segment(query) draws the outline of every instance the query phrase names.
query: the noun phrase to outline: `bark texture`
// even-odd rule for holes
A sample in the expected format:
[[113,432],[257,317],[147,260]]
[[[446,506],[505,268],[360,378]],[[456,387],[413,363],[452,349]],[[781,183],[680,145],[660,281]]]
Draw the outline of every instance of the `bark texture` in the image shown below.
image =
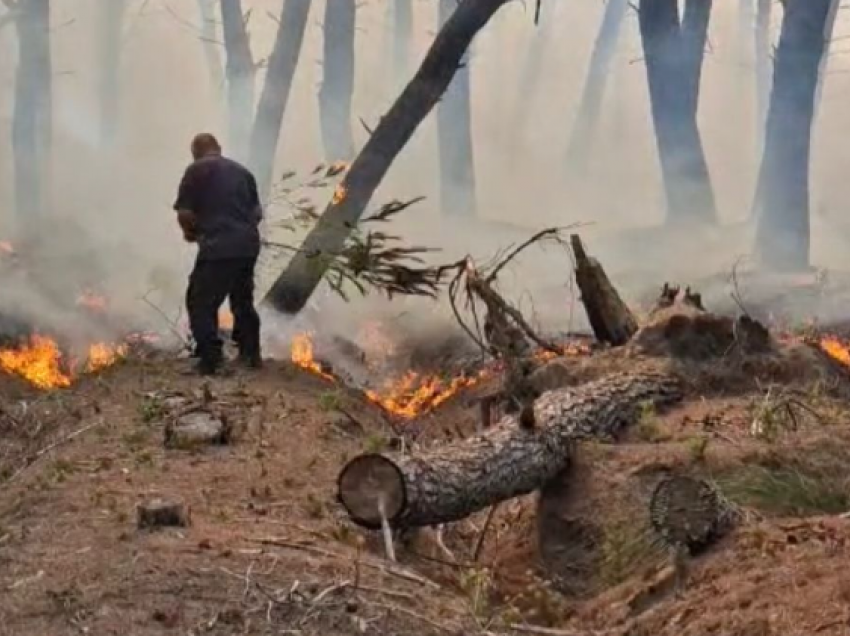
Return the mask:
[[622,27],[629,5],[629,0],[608,0],[606,6],[601,26],[594,45],[575,121],[567,149],[567,168],[574,178],[584,175],[600,116],[607,80],[617,48]]
[[[472,133],[469,56],[467,52],[437,108],[437,120],[439,147],[440,199],[443,216],[475,216],[476,204],[474,158]],[[439,0],[439,23],[444,26],[458,5],[456,0]]]
[[585,308],[590,323],[597,340],[616,346],[622,345],[628,342],[638,329],[637,321],[608,278],[604,270],[597,260],[588,256],[578,235],[571,235],[571,244],[576,264],[575,269],[576,282],[581,294],[581,300]]
[[814,115],[815,94],[824,46],[824,34],[832,0],[787,0],[777,55],[772,92],[766,127],[764,151],[759,176],[755,206],[757,219],[756,252],[761,265],[773,271],[800,271],[808,269],[810,256],[809,175],[812,124]]
[[121,43],[123,22],[126,4],[123,0],[100,0],[97,46],[98,80],[98,98],[100,110],[101,142],[106,148],[114,146],[119,129],[121,58]]
[[271,287],[264,301],[279,311],[294,314],[302,309],[321,281],[330,261],[339,254],[352,230],[357,224],[373,194],[399,153],[448,87],[473,37],[508,0],[463,0],[447,23],[442,27],[415,76],[380,122],[354,161],[325,211],[285,270]]
[[272,185],[275,156],[279,141],[284,115],[291,90],[302,46],[311,4],[311,0],[285,0],[273,50],[269,59],[267,75],[262,93],[260,97],[252,130],[249,153],[249,163],[256,177],[261,199],[267,197]]
[[319,96],[320,115],[325,157],[327,161],[348,161],[354,156],[355,150],[351,127],[351,113],[354,84],[356,4],[353,0],[335,1],[331,0],[326,3],[324,22],[324,55],[323,64],[324,74]]
[[644,50],[654,126],[668,208],[668,224],[687,224],[716,222],[716,207],[711,180],[697,123],[698,94],[706,33],[712,5],[712,0],[687,0],[684,18],[680,23],[678,0],[641,0],[639,14],[640,31]]
[[573,445],[582,439],[611,438],[637,417],[642,404],[650,402],[658,406],[678,401],[681,397],[678,380],[670,376],[657,374],[618,374],[571,390],[557,390],[543,394],[535,405],[536,430],[521,429],[514,417],[506,417],[496,427],[456,445],[439,447],[417,456],[361,455],[347,464],[339,475],[338,492],[340,500],[356,523],[372,529],[380,526],[380,506],[394,528],[429,526],[459,520],[496,503],[536,491],[568,467]]
[[49,162],[52,137],[52,68],[50,34],[50,0],[27,0],[19,4],[15,21],[18,35],[19,57],[15,83],[15,99],[12,129],[12,140],[14,156],[16,209],[24,227],[31,226],[33,219],[46,213],[48,204]]
[[230,154],[239,161],[246,161],[248,156],[248,147],[254,115],[255,89],[255,75],[256,69],[252,54],[241,0],[221,0],[221,13],[226,56],[226,67],[228,114],[228,130],[231,149]]
[[217,0],[197,0],[201,21],[201,29],[202,45],[212,87],[216,96],[220,96],[224,83],[224,72],[218,43],[219,39],[215,13],[214,8]]

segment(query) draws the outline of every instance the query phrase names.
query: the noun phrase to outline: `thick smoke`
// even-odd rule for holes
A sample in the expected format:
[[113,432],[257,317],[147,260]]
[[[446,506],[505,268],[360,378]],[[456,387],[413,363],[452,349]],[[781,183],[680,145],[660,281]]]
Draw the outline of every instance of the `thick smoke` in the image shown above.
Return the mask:
[[[537,85],[529,88],[527,53],[542,27],[533,26],[533,3],[508,3],[476,41],[470,54],[473,130],[479,220],[440,218],[435,116],[431,115],[402,154],[372,202],[374,207],[393,198],[428,197],[399,220],[394,229],[410,242],[442,248],[445,261],[469,253],[483,260],[545,226],[590,223],[582,232],[592,253],[602,259],[629,296],[669,279],[685,283],[713,273],[729,271],[738,257],[751,251],[751,234],[746,226],[759,160],[754,48],[751,23],[742,32],[737,3],[715,3],[702,82],[699,121],[723,224],[732,225],[700,238],[699,254],[694,254],[694,237],[650,230],[662,220],[664,203],[635,13],[627,16],[609,75],[595,139],[581,184],[567,184],[565,155],[605,3],[546,2],[542,19],[556,21],[535,73]],[[226,139],[226,101],[221,86],[213,85],[197,1],[128,2],[121,45],[120,112],[116,149],[109,151],[101,145],[97,91],[97,13],[105,0],[53,1],[54,121],[51,216],[36,232],[37,248],[18,241],[24,219],[15,219],[10,135],[0,135],[0,240],[8,236],[28,258],[38,259],[38,271],[20,275],[0,274],[0,309],[35,317],[57,329],[70,329],[72,312],[56,289],[72,296],[87,286],[101,286],[120,316],[163,329],[162,319],[140,299],[147,293],[169,315],[178,316],[194,248],[182,243],[171,208],[178,180],[189,159],[188,144],[193,133],[208,129]],[[812,172],[814,224],[813,255],[817,265],[840,266],[850,232],[841,212],[846,188],[844,131],[848,114],[840,105],[846,82],[838,46],[834,46],[816,125]],[[391,35],[393,13],[381,2],[358,3],[353,132],[358,147],[399,90],[393,53],[400,44]],[[321,79],[323,1],[314,3],[278,149],[277,175],[291,168],[306,176],[323,157],[317,94]],[[545,322],[563,328],[571,311],[579,328],[584,318],[569,287],[569,255],[557,250],[531,251],[504,280],[505,290]],[[415,300],[403,303],[356,299],[349,305],[325,296],[314,300],[327,309],[296,324],[349,335],[371,317],[406,315],[421,331],[449,318],[446,308]],[[255,60],[265,60],[272,46],[281,0],[244,0],[253,10],[250,25]],[[0,29],[0,126],[9,131],[17,47],[13,28]],[[437,28],[437,2],[413,2],[411,65],[419,64]],[[263,295],[281,262],[263,267],[257,293]],[[266,334],[296,329],[291,320],[268,320]],[[331,193],[327,189],[309,193],[321,210]],[[271,237],[292,241],[292,236],[270,228]],[[846,29],[839,16],[836,38]],[[775,12],[773,38],[782,12]],[[525,120],[517,128],[517,111]]]

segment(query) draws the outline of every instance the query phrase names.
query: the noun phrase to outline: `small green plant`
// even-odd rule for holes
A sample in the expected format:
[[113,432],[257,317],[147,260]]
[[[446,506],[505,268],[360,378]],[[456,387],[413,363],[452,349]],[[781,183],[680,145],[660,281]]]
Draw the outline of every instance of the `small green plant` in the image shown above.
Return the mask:
[[139,404],[138,409],[141,420],[145,423],[149,423],[161,419],[165,413],[165,407],[162,400],[157,397],[145,397]]
[[635,426],[635,431],[638,438],[642,441],[650,443],[655,443],[663,440],[665,437],[661,427],[661,423],[654,405],[652,402],[647,401],[640,403],[639,408],[637,422]]
[[336,410],[342,406],[343,396],[339,390],[329,390],[321,393],[318,397],[318,405],[321,410],[328,412]]
[[376,433],[368,435],[364,442],[364,451],[368,453],[380,453],[387,449],[389,442],[386,436]]
[[706,435],[701,435],[687,439],[687,446],[689,457],[692,463],[703,463],[705,460],[708,447],[711,439]]
[[840,514],[850,509],[850,490],[847,479],[828,467],[797,467],[793,466],[773,467],[750,465],[732,473],[719,477],[717,481],[724,495],[731,501],[739,505],[752,507],[769,514],[803,517],[825,514]]
[[492,591],[493,580],[488,568],[471,568],[462,572],[460,577],[459,584],[469,602],[473,615],[480,619],[484,619],[489,612],[490,608],[490,595]]

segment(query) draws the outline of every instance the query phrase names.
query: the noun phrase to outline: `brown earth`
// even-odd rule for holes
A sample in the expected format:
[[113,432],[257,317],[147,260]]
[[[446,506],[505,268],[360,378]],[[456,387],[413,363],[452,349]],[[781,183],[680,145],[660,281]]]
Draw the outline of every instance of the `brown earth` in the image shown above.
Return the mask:
[[[385,448],[393,436],[385,415],[358,394],[284,363],[207,382],[180,374],[185,362],[157,357],[127,360],[62,392],[41,393],[5,376],[0,384],[0,635],[114,634],[497,634],[742,635],[850,634],[850,521],[840,515],[850,509],[850,418],[845,372],[802,344],[780,355],[680,362],[631,350],[556,361],[540,373],[549,387],[577,385],[615,371],[649,366],[671,368],[687,378],[688,400],[666,413],[647,412],[619,444],[585,444],[573,470],[544,492],[499,505],[483,542],[479,562],[472,562],[487,512],[443,529],[408,533],[397,541],[397,565],[385,560],[380,537],[351,525],[335,500],[336,476],[346,460],[360,452]],[[676,471],[711,477],[746,514],[732,534],[690,564],[687,583],[677,594],[670,586],[670,559],[647,523],[647,498],[660,475]],[[176,396],[225,416],[235,435],[230,444],[196,449],[165,449],[162,436],[170,416],[165,404]],[[495,387],[478,386],[416,422],[422,444],[449,443],[474,431],[478,411],[474,399]],[[136,505],[156,497],[182,501],[192,509],[190,527],[137,530]]]

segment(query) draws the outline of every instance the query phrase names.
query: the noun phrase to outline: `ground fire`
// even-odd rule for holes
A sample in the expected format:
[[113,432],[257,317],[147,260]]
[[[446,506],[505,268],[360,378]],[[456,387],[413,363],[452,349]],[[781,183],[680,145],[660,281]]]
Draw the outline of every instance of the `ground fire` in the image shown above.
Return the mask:
[[819,343],[822,350],[832,358],[846,366],[850,367],[850,348],[847,343],[834,336],[828,336],[822,338]]
[[28,342],[16,348],[0,349],[0,369],[7,373],[19,376],[37,388],[46,390],[69,387],[80,373],[92,373],[113,365],[126,354],[127,349],[125,345],[112,345],[104,343],[96,343],[89,346],[84,361],[66,357],[55,340],[46,336],[36,334],[31,337]]

